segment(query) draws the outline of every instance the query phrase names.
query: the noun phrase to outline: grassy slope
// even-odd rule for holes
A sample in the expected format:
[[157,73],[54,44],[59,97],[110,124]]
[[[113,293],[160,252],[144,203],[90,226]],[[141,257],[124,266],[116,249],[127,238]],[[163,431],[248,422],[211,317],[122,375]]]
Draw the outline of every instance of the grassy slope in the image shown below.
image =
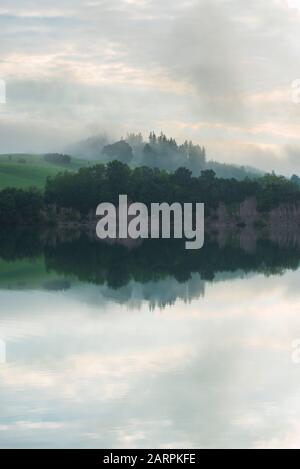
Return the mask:
[[[6,187],[13,187],[22,188],[37,187],[41,189],[44,187],[47,177],[56,175],[58,173],[66,170],[71,171],[75,171],[84,166],[89,166],[89,161],[72,158],[71,165],[57,165],[45,162],[42,155],[29,155],[12,155],[10,160],[8,155],[0,155],[0,190]],[[19,162],[19,159],[26,160],[26,163]]]

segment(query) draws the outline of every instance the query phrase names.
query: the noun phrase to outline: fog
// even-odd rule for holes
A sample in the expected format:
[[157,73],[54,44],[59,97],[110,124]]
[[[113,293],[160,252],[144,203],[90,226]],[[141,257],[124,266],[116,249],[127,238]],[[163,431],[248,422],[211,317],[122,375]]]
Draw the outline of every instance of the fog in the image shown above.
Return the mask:
[[300,30],[300,2],[285,0],[255,0],[249,3],[239,0],[163,0],[60,0],[47,1],[2,0],[0,11],[0,78],[5,79],[7,90],[7,103],[0,105],[0,152],[34,152],[61,151],[70,144],[93,135],[104,134],[116,139],[130,132],[142,132],[145,138],[151,130],[162,131],[182,141],[189,139],[206,146],[208,159],[251,165],[264,170],[274,170],[289,175],[299,170],[300,104],[293,98],[292,83],[299,78],[298,49]]

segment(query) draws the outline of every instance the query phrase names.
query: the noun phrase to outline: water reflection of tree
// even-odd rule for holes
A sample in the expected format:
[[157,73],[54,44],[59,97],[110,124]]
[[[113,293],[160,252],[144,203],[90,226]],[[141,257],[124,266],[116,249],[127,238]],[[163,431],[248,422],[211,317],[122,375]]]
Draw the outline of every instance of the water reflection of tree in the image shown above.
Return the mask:
[[242,249],[239,242],[234,238],[222,246],[214,239],[206,240],[204,248],[198,251],[186,251],[183,242],[174,240],[150,240],[134,249],[130,250],[123,246],[106,244],[90,238],[87,234],[70,231],[63,233],[51,232],[39,232],[35,230],[16,231],[10,232],[0,232],[0,257],[7,261],[14,261],[25,258],[31,259],[44,256],[47,269],[65,276],[75,276],[78,280],[100,285],[105,284],[114,289],[118,289],[126,285],[131,281],[146,284],[150,282],[157,282],[172,276],[179,283],[185,283],[190,280],[193,274],[199,274],[202,280],[212,281],[216,274],[241,271],[245,273],[258,272],[268,275],[275,274],[280,274],[287,269],[295,269],[299,266],[300,254],[300,249],[292,246],[278,246],[275,242],[265,239],[257,241],[255,250],[250,252]]

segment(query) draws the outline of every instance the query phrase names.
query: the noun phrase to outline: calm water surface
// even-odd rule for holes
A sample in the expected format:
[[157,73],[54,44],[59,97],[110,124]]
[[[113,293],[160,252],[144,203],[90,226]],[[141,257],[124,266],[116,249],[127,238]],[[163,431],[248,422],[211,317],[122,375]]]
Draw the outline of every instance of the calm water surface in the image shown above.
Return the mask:
[[[0,338],[6,348],[6,361],[3,350],[0,368],[0,446],[6,448],[55,447],[134,448],[155,447],[159,448],[260,447],[300,447],[300,365],[293,354],[292,342],[300,338],[300,270],[283,268],[267,276],[256,269],[232,269],[214,273],[209,280],[192,271],[188,279],[180,279],[168,274],[152,280],[131,279],[113,288],[105,277],[102,282],[86,281],[83,275],[62,273],[60,257],[60,269],[55,269],[45,254],[9,256],[3,254],[0,263]],[[114,263],[112,269],[123,269]]]

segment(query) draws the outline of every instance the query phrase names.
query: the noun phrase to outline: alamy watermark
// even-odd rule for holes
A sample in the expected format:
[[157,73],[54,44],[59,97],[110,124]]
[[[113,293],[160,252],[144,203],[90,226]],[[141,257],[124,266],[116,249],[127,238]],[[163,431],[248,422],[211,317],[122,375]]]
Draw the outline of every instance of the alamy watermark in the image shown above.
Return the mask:
[[0,79],[0,104],[6,104],[6,82],[2,79]]
[[300,79],[295,79],[291,84],[291,94],[292,102],[295,104],[299,104],[300,102]]
[[96,231],[97,237],[103,240],[106,239],[159,239],[157,238],[169,239],[172,237],[176,239],[186,239],[185,247],[189,250],[201,249],[204,244],[204,203],[198,203],[194,204],[188,203],[181,204],[177,203],[170,204],[166,203],[151,203],[150,214],[145,204],[136,202],[129,204],[127,195],[119,195],[119,203],[117,208],[111,203],[101,203],[97,208],[96,215],[102,217],[97,224]]
[[295,339],[291,344],[292,351],[291,358],[292,362],[295,364],[300,364],[300,339]]
[[300,10],[300,0],[286,0],[288,7],[292,9],[296,9]]
[[6,363],[6,342],[0,339],[0,364],[2,364]]

